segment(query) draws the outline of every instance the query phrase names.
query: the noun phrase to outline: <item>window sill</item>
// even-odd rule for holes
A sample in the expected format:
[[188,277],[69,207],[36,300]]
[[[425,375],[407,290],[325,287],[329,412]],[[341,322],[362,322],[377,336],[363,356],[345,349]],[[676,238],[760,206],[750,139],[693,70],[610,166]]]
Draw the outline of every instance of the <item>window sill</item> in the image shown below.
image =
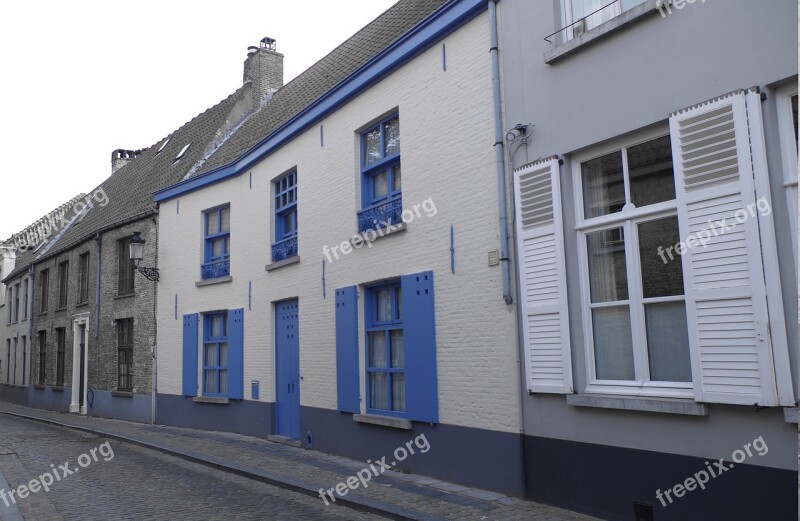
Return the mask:
[[60,312],[67,311],[67,306],[62,306],[64,307],[59,307],[53,310],[57,313]]
[[784,416],[786,423],[795,424],[797,425],[799,423],[800,415],[798,412],[798,407],[784,407]]
[[65,387],[61,386],[51,386],[51,390],[55,392],[63,392],[65,389]]
[[116,397],[133,398],[134,394],[130,391],[111,391],[111,396]]
[[587,394],[573,394],[566,397],[568,405],[579,407],[601,408],[683,415],[694,416],[708,416],[708,409],[706,405],[685,399],[657,398],[624,397],[607,395]]
[[38,390],[42,390],[46,389],[45,385],[39,384],[35,384],[34,383],[33,388]]
[[622,13],[618,16],[570,40],[557,43],[556,47],[544,53],[544,62],[550,66],[583,48],[614,33],[635,22],[642,21],[643,17],[650,15],[658,11],[657,0],[649,0]]
[[269,272],[288,265],[294,264],[300,262],[300,255],[295,255],[295,256],[275,262],[273,262],[265,266],[265,271]]
[[405,430],[412,430],[412,425],[410,421],[405,419],[392,417],[367,414],[353,414],[353,421],[360,423],[369,424]]
[[48,311],[41,311],[36,315],[39,316],[44,316],[48,314]]
[[195,284],[196,287],[202,287],[207,286],[224,283],[232,282],[233,278],[230,276],[223,276],[225,277],[220,277],[212,279],[209,279],[198,281]]
[[89,303],[88,301],[84,301],[86,302],[77,303],[75,307],[78,308],[80,308],[85,307],[89,305]]
[[230,404],[230,398],[204,397],[193,397],[192,400],[193,402],[198,403],[215,404],[226,405]]
[[116,296],[112,298],[115,300],[125,299],[128,298],[135,297],[135,292],[129,292],[131,293],[119,294]]

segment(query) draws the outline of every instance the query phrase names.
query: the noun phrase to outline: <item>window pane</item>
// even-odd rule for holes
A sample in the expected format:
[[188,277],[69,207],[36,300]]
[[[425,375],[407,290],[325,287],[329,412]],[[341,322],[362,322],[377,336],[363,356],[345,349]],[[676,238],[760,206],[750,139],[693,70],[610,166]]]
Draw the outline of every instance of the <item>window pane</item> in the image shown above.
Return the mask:
[[795,141],[798,142],[798,96],[796,95],[791,97],[792,111],[795,135]]
[[382,322],[392,320],[392,293],[391,289],[382,289],[376,293],[377,317],[377,321]]
[[295,212],[291,211],[286,213],[282,215],[283,230],[284,236],[294,233],[294,226]]
[[391,368],[404,368],[404,351],[403,330],[393,330],[390,337],[391,345]]
[[227,394],[227,370],[219,370],[219,394]]
[[[611,3],[609,0],[571,0],[572,6],[573,22],[577,21]],[[590,29],[612,18],[615,12],[616,6],[612,4],[601,11],[589,17],[586,21],[586,30]]]
[[369,367],[376,368],[386,368],[386,333],[382,331],[369,332]]
[[206,214],[207,218],[207,235],[219,233],[219,228],[218,213],[215,211]]
[[396,301],[396,314],[398,320],[402,320],[403,316],[402,315],[402,287],[397,287],[395,291]]
[[641,271],[644,298],[649,298],[680,295],[684,295],[684,288],[681,257],[676,253],[674,245],[680,241],[677,216],[638,224]]
[[670,135],[632,147],[627,150],[631,197],[633,204],[638,207],[675,199],[675,185],[672,158]]
[[666,302],[645,305],[646,325],[651,381],[682,382],[692,382],[686,310],[684,302]]
[[391,375],[392,387],[392,410],[402,412],[406,411],[405,394],[405,375],[402,373],[394,373]]
[[217,356],[218,352],[217,348],[217,344],[213,343],[208,343],[210,344],[205,344],[205,351],[204,366],[218,366],[218,361]]
[[380,130],[377,128],[363,135],[364,164],[367,166],[376,162],[381,158],[380,134]]
[[388,192],[387,176],[387,172],[382,172],[372,177],[373,198],[378,198],[386,196]]
[[592,309],[592,319],[593,323],[596,377],[601,380],[634,380],[635,376],[629,306]]
[[212,258],[218,259],[223,256],[224,250],[223,243],[223,239],[217,239],[212,241],[212,248],[211,246],[212,254]]
[[217,370],[205,370],[204,373],[204,393],[217,393],[218,388],[217,381]]
[[219,365],[223,367],[227,367],[228,361],[228,343],[224,342],[219,344]]
[[621,211],[625,203],[625,193],[621,150],[583,163],[581,167],[582,173],[584,208],[585,218],[592,218]]
[[369,373],[369,384],[370,402],[371,408],[377,409],[388,410],[388,399],[387,392],[386,373]]
[[397,192],[401,191],[401,167],[402,166],[398,165],[392,168],[393,174],[393,192]]
[[384,128],[385,150],[385,156],[390,156],[399,152],[400,146],[400,135],[399,118],[394,118],[386,123]]
[[224,315],[215,315],[211,317],[211,338],[217,338],[225,336],[224,327]]
[[591,295],[591,301],[595,303],[608,302],[628,299],[628,290],[626,266],[624,236],[622,227],[587,234],[588,258]]
[[230,207],[224,208],[220,210],[221,216],[221,225],[220,232],[226,232],[230,230]]

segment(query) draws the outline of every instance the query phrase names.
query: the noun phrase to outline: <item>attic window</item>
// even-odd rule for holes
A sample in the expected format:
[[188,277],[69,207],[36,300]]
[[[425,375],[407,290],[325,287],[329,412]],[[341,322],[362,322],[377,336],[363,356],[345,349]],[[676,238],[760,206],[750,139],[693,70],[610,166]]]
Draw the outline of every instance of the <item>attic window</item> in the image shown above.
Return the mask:
[[176,161],[180,160],[191,145],[191,142],[183,147],[176,157],[175,160]]
[[169,143],[170,139],[169,138],[165,140],[159,148],[156,153],[157,154],[161,153],[168,143]]

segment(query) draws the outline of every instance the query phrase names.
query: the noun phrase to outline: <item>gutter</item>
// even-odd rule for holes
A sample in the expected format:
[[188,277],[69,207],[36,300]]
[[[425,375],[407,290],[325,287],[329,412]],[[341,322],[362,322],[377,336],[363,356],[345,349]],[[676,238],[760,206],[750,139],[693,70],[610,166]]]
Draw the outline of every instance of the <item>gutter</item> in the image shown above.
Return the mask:
[[503,127],[502,122],[502,104],[500,78],[499,49],[497,25],[497,0],[488,0],[490,40],[490,47],[492,74],[492,82],[495,128],[495,146],[498,197],[499,205],[498,214],[500,238],[500,257],[502,273],[503,299],[507,305],[511,305],[513,301],[510,286],[510,267],[508,247],[509,238],[508,227],[507,207],[506,170]]

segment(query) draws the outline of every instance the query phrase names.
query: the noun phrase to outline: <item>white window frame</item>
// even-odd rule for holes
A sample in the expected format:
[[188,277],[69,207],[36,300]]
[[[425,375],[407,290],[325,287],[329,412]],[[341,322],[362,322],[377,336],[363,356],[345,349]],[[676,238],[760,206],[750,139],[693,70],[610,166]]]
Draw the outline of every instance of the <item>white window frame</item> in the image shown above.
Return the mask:
[[[646,397],[661,397],[694,399],[694,382],[666,382],[638,380],[626,381],[596,379],[592,309],[627,305],[630,313],[635,376],[649,375],[646,329],[642,303],[653,303],[685,301],[686,295],[643,299],[638,235],[635,228],[639,223],[669,217],[677,217],[677,199],[637,208],[627,203],[621,212],[587,219],[584,215],[583,186],[581,164],[586,161],[670,135],[668,127],[660,126],[631,136],[616,139],[587,151],[574,155],[571,162],[575,200],[575,229],[579,252],[582,321],[586,348],[587,380],[586,393],[611,394]],[[591,303],[588,261],[588,250],[586,238],[589,233],[606,229],[612,226],[624,228],[627,274],[636,273],[636,277],[628,277],[628,300],[596,304]],[[630,201],[630,186],[626,173],[625,188],[626,201]],[[624,172],[628,171],[627,154],[622,154]],[[681,262],[679,257],[671,262]],[[683,236],[679,229],[679,236]]]
[[792,83],[776,90],[776,101],[783,172],[784,186],[788,206],[793,256],[795,266],[797,262],[798,238],[798,161],[797,144],[792,113],[791,97],[798,96],[798,83]]

